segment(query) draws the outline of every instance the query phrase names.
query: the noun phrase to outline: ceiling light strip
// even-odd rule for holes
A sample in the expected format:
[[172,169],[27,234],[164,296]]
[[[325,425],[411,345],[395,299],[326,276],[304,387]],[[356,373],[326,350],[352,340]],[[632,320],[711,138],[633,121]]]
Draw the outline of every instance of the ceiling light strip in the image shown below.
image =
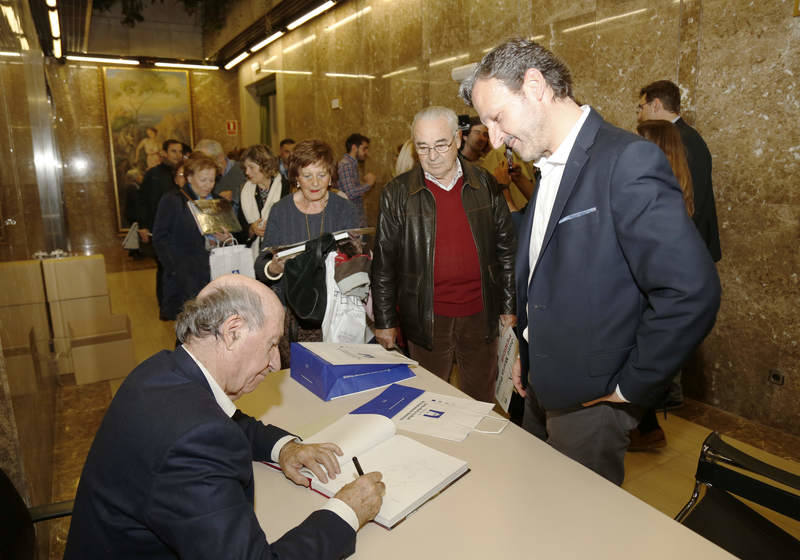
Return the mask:
[[244,51],[224,65],[224,70],[229,70],[234,67],[242,61],[246,59],[250,55],[249,51]]
[[20,57],[22,53],[17,52],[7,51],[0,51],[0,56],[9,57]]
[[58,10],[49,10],[48,14],[50,26],[51,34],[53,38],[60,38],[60,28]]
[[250,52],[254,53],[260,50],[284,35],[284,31],[279,31],[274,33],[262,41],[251,47]]
[[189,69],[212,70],[218,70],[219,66],[212,65],[208,65],[185,63],[156,62],[155,61],[154,66],[158,67],[175,68]]
[[287,30],[293,30],[298,27],[304,23],[326,11],[336,4],[331,0],[328,1],[309,12],[287,25]]
[[68,55],[67,54],[66,59],[71,61],[84,62],[93,62],[114,64],[133,65],[138,65],[141,63],[137,60],[117,58],[94,57],[90,56]]

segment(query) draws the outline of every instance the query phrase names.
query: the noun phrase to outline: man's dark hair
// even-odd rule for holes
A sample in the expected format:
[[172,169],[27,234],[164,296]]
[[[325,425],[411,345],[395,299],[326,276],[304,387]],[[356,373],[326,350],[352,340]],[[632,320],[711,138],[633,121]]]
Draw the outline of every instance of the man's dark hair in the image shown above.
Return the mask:
[[167,152],[169,148],[169,146],[174,144],[178,144],[182,146],[182,151],[184,145],[181,141],[174,139],[168,139],[163,142],[162,147],[163,152]]
[[347,137],[345,144],[346,148],[346,152],[350,152],[352,146],[360,147],[363,142],[370,143],[370,139],[367,137],[358,133],[354,133]]
[[676,84],[668,80],[658,80],[642,88],[639,93],[640,97],[645,96],[646,102],[650,102],[657,98],[660,100],[665,110],[678,114],[680,113],[680,90]]
[[285,138],[281,140],[279,144],[279,147],[282,147],[287,144],[296,144],[295,140],[291,138]]
[[483,124],[480,119],[479,117],[475,116],[469,118],[469,124],[464,133],[465,137],[469,135],[470,134],[473,127],[477,125],[481,125]]
[[532,67],[541,72],[546,82],[552,89],[556,98],[572,98],[572,84],[570,70],[552,52],[535,42],[520,37],[509,40],[490,51],[477,66],[470,77],[464,80],[460,87],[459,94],[468,106],[472,106],[472,91],[477,80],[496,78],[500,81],[512,92],[518,92],[523,84],[525,72]]

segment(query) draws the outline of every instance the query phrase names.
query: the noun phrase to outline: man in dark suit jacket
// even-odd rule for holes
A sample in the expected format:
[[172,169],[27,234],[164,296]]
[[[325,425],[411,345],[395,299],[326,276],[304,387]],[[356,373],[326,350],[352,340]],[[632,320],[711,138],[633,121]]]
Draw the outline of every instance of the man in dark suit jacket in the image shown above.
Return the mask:
[[156,254],[152,245],[152,230],[160,200],[164,195],[176,190],[177,186],[174,181],[174,172],[184,159],[183,145],[179,140],[169,139],[162,144],[162,162],[148,170],[145,174],[138,193],[136,211],[138,226],[138,233],[142,242],[141,249],[146,256],[152,256],[156,261],[157,266],[156,283],[156,292],[158,303],[162,304],[163,290],[162,278],[163,274],[163,265]]
[[708,147],[700,134],[680,117],[680,91],[677,85],[668,80],[659,80],[641,88],[638,108],[638,120],[666,120],[674,123],[677,127],[686,150],[688,163],[692,179],[695,211],[692,218],[714,261],[718,262],[721,258],[721,251],[715,202],[712,184],[712,160]]
[[174,352],[162,351],[141,364],[125,380],[113,400],[92,445],[80,480],[65,555],[66,559],[268,558],[337,559],[354,552],[356,530],[379,511],[384,490],[379,473],[370,473],[345,486],[332,500],[274,543],[268,543],[253,510],[254,488],[252,460],[278,461],[287,477],[296,483],[308,485],[299,468],[305,466],[326,481],[340,472],[335,455],[342,452],[335,444],[303,445],[287,432],[261,423],[237,410],[232,400],[254,389],[267,373],[280,367],[276,344],[283,331],[283,310],[275,295],[258,281],[237,275],[223,276],[208,285],[195,300],[188,302],[176,325],[178,339],[184,344]]
[[[490,51],[461,88],[462,97],[473,105],[489,130],[493,146],[506,142],[526,161],[535,161],[542,174],[535,198],[529,205],[519,236],[516,269],[518,326],[521,358],[515,366],[515,386],[527,398],[523,427],[618,485],[622,483],[629,430],[636,426],[640,408],[654,403],[663,393],[674,371],[714,324],[720,291],[716,270],[682,203],[682,195],[664,155],[655,145],[606,123],[596,112],[573,101],[569,69],[550,52],[529,40],[513,39]],[[522,382],[521,371],[527,372],[527,392]]]

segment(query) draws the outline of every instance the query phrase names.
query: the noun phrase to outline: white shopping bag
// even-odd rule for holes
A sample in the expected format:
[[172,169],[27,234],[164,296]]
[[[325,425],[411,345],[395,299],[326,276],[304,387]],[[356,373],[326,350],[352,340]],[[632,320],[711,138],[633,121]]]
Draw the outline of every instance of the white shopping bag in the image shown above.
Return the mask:
[[335,265],[336,251],[331,251],[326,258],[326,283],[327,297],[326,308],[322,326],[323,342],[354,344],[362,344],[368,342],[373,336],[372,330],[367,328],[365,303],[359,298],[355,296],[346,296],[342,294],[335,279]]
[[211,276],[212,280],[226,274],[240,274],[251,278],[255,278],[254,267],[254,261],[251,249],[244,245],[235,244],[227,246],[217,247],[211,250],[209,259]]
[[130,227],[128,232],[125,237],[122,244],[123,248],[127,250],[136,250],[140,249],[140,242],[138,232],[138,222],[134,222]]

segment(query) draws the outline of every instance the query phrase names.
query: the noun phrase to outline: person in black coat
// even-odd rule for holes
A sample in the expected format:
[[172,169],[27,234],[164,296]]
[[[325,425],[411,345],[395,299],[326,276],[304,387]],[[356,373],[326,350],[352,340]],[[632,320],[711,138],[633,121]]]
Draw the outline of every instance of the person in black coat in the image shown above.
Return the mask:
[[638,117],[639,123],[650,119],[671,121],[677,127],[684,145],[691,175],[694,194],[694,205],[695,211],[692,218],[701,237],[704,241],[714,262],[721,260],[721,250],[715,201],[712,183],[712,160],[710,152],[705,142],[699,133],[680,117],[680,91],[677,85],[668,80],[659,80],[641,88],[638,109]]
[[182,189],[165,194],[159,203],[153,227],[153,244],[162,266],[162,296],[159,300],[161,320],[174,320],[185,302],[194,297],[210,280],[209,250],[231,237],[229,232],[221,232],[206,236],[201,233],[187,203],[195,200],[217,198],[212,192],[217,172],[216,162],[207,156],[195,152],[184,164],[186,183]]

